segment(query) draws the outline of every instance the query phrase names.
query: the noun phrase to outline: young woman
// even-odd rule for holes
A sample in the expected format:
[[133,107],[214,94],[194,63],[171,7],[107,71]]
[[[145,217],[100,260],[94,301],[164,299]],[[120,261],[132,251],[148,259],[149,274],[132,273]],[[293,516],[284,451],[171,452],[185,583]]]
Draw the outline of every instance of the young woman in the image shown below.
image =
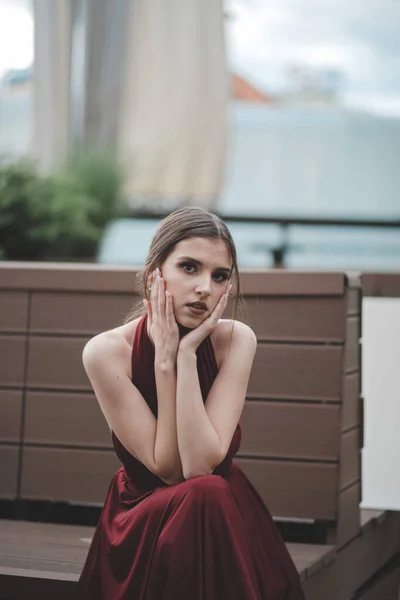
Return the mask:
[[80,580],[81,596],[87,600],[304,600],[298,575],[276,526],[257,492],[232,459],[239,449],[241,436],[239,424],[256,347],[256,339],[252,330],[239,321],[221,318],[233,288],[237,301],[240,289],[236,250],[228,228],[218,217],[200,208],[186,208],[174,212],[161,222],[152,242],[143,275],[145,315],[129,320],[122,326],[94,337],[84,348],[83,363],[111,432],[115,451],[123,465],[112,480]]

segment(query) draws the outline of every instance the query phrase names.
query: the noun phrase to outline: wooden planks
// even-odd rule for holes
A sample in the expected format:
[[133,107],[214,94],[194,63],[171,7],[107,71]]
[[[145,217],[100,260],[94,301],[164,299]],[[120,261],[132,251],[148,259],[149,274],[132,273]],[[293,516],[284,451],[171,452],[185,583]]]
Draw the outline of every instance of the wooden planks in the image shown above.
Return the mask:
[[289,271],[285,270],[274,269],[266,272],[265,270],[257,271],[245,271],[241,274],[241,278],[243,289],[246,295],[265,296],[341,296],[345,293],[346,277],[343,273],[327,272],[329,273],[298,271],[291,271],[288,278]]
[[340,474],[339,481],[340,491],[360,480],[361,466],[360,441],[360,431],[358,427],[353,429],[349,430],[341,435],[340,456]]
[[[32,263],[15,261],[11,262],[0,262],[0,289],[43,291],[74,291],[85,292],[89,291],[122,293],[129,294],[136,289],[136,279],[138,271],[129,266],[92,264],[37,262]],[[344,294],[347,278],[343,273],[327,272],[316,272],[275,270],[245,271],[241,273],[242,287],[245,295],[300,296],[339,296]]]
[[341,430],[344,431],[354,427],[361,425],[360,401],[361,387],[361,381],[360,372],[358,371],[353,373],[344,375],[342,383],[341,423]]
[[0,290],[0,434],[0,499],[15,499],[18,495],[18,483],[21,430],[23,410],[23,398],[26,367],[27,333],[29,310],[29,293],[25,291]]
[[[325,547],[290,548],[304,584],[308,600],[346,600],[393,556],[398,543],[398,525],[393,516],[384,515],[360,524],[359,504],[361,485],[360,451],[363,423],[360,377],[361,296],[357,280],[340,273],[298,273],[277,271],[244,273],[242,280],[249,322],[256,332],[259,345],[242,420],[243,440],[237,461],[262,496],[271,511],[276,517],[329,521],[332,542],[338,545],[336,558]],[[90,336],[119,324],[135,298],[135,274],[132,270],[84,265],[14,265],[0,266],[0,299],[6,311],[0,317],[0,350],[5,358],[0,374],[0,489],[3,497],[58,500],[101,505],[111,479],[119,465],[110,447],[110,436],[80,362],[83,345]],[[46,598],[37,582],[41,580],[48,586],[48,597],[72,597],[60,587],[54,592],[52,585],[70,585],[77,579],[76,564],[68,555],[69,542],[65,541],[51,552],[54,541],[46,540],[38,553],[34,552],[35,542],[27,543],[22,554],[10,552],[0,572],[0,582],[16,580],[24,587],[23,598],[37,590],[38,597]],[[391,589],[393,579],[381,581],[373,592]]]
[[[314,576],[307,579],[303,586],[305,594],[307,600],[346,600],[350,597],[376,573],[392,560],[398,550],[400,519],[400,513],[384,512],[380,518],[376,518],[373,511],[362,511],[362,516],[359,534],[354,538],[342,549],[338,553],[335,561]],[[383,595],[382,600],[387,600]]]
[[0,262],[0,290],[4,289],[16,291],[23,291],[38,292],[49,291],[53,292],[62,291],[121,293],[130,294],[134,291],[136,284],[136,271],[130,267],[115,265],[111,266],[96,264],[82,264],[62,262],[27,262]]
[[[389,562],[398,547],[398,536],[400,517],[394,513],[377,513],[373,511],[363,511],[361,534],[338,554],[333,546],[304,544],[288,544],[288,549],[297,568],[307,600],[345,600],[352,596],[359,600],[396,600],[393,594],[398,582],[399,567],[389,568]],[[23,600],[33,591],[43,600],[49,600],[55,597],[64,599],[73,597],[74,591],[93,532],[93,528],[85,527],[0,520],[0,588],[7,598]],[[359,589],[358,595],[354,597],[354,592]],[[364,585],[369,578],[370,584]]]
[[242,441],[239,455],[249,456],[323,460],[337,461],[339,456],[339,449],[337,432],[339,420],[339,406],[323,404],[303,404],[291,402],[266,402],[246,400],[241,420],[242,432]]
[[354,597],[354,600],[398,600],[400,595],[400,566],[390,571],[384,573],[369,584]]
[[86,447],[112,448],[110,431],[93,393],[78,393],[51,391],[29,391],[26,396],[25,421],[25,444],[29,445],[34,444],[62,445]]
[[362,273],[362,287],[364,296],[373,297],[400,297],[400,273],[371,273]]
[[2,387],[14,387],[19,389],[23,386],[26,348],[27,337],[23,336],[2,335],[0,338],[0,354],[1,358],[0,365],[0,380]]
[[0,520],[0,588],[3,596],[15,600],[23,600],[32,596],[44,600],[56,598],[60,600],[67,600],[73,598],[75,594],[74,590],[85,559],[91,538],[93,534],[93,528],[65,525],[60,525]]
[[21,497],[27,499],[40,499],[65,501],[86,504],[101,505],[104,501],[111,479],[121,465],[113,451],[99,451],[55,448],[51,447],[33,447],[25,446],[23,451]]
[[289,543],[287,546],[293,561],[300,575],[300,579],[302,583],[333,562],[336,558],[336,549],[334,546],[319,544]]
[[340,401],[341,385],[341,372],[342,350],[340,346],[317,345],[269,344],[259,343],[248,388],[248,396],[276,399],[295,399],[336,401]]
[[28,327],[28,319],[29,297],[28,292],[5,291],[1,291],[0,287],[0,332],[25,333]]
[[0,444],[0,498],[5,499],[9,498],[14,499],[17,497],[18,469],[19,451],[17,447]]
[[258,491],[271,512],[277,517],[310,519],[333,520],[336,515],[336,492],[337,466],[332,464],[282,461],[260,459],[237,458],[235,461],[243,471]]
[[22,402],[23,394],[22,390],[0,389],[0,442],[10,442],[18,444],[20,439],[21,416],[22,412]]
[[[238,460],[277,516],[289,518],[336,519],[341,506],[348,507],[340,495],[358,481],[355,430],[361,427],[358,340],[360,325],[360,294],[356,283],[342,273],[273,272],[243,272],[242,286],[247,307],[247,316],[258,337],[258,347],[242,419],[243,441]],[[6,411],[8,438],[2,443],[21,445],[20,488],[17,492],[21,498],[48,498],[100,503],[104,500],[104,487],[118,467],[117,461],[113,462],[109,432],[82,366],[81,355],[84,344],[92,335],[118,325],[135,300],[136,273],[130,269],[107,268],[95,265],[21,264],[1,266],[0,297],[12,316],[0,331],[0,341],[7,356],[0,377],[0,392],[16,391],[21,395],[12,402],[0,398],[0,410]],[[87,488],[84,469],[94,478],[91,493]],[[354,506],[348,514],[355,515]]]
[[[25,578],[30,582],[35,578],[39,598],[44,600],[51,597],[51,582],[54,586],[53,593],[57,590],[58,582],[64,582],[72,597],[94,532],[93,528],[65,525],[59,525],[0,520],[0,584],[2,591],[9,590],[7,597],[26,599],[19,587]],[[288,550],[303,582],[320,571],[335,560],[336,554],[335,549],[328,545],[296,544],[287,544]],[[43,582],[41,587],[38,582]]]
[[246,322],[257,331],[258,341],[289,341],[330,342],[343,343],[346,337],[345,324],[343,317],[344,305],[342,296],[301,296],[297,297],[289,296],[247,296],[245,303]]
[[336,544],[339,549],[343,547],[360,533],[360,511],[359,507],[361,498],[361,481],[357,481],[345,489],[340,491],[338,506],[338,511],[337,528],[334,539]]
[[81,357],[84,346],[88,339],[87,337],[83,338],[43,337],[31,336],[29,347],[27,385],[30,388],[48,388],[68,390],[91,390],[90,384],[86,376],[82,363]]
[[125,294],[101,293],[48,292],[44,293],[38,292],[32,295],[31,320],[30,329],[33,334],[43,334],[94,335],[100,332],[114,327],[121,322],[122,318],[130,309],[135,298]]
[[359,341],[361,334],[361,324],[359,316],[349,316],[347,319],[347,326],[344,361],[344,369],[346,373],[355,371],[360,369],[361,363],[361,347]]

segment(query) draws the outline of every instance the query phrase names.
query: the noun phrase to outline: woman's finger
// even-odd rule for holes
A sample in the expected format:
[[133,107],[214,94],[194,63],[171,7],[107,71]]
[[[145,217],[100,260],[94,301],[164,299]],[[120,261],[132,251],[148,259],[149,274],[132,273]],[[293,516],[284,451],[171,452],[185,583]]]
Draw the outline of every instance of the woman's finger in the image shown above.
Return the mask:
[[156,276],[156,272],[154,272],[154,277],[152,291],[151,303],[152,305],[152,314],[154,319],[158,319],[158,300],[159,290],[158,277]]
[[168,324],[170,325],[174,323],[175,321],[172,298],[171,294],[166,290],[165,293],[165,312]]
[[147,300],[145,299],[144,298],[143,303],[146,309],[150,326],[151,326],[152,320],[152,310],[151,303]]
[[229,293],[230,292],[225,292],[220,298],[214,310],[209,317],[214,326],[218,321],[221,317],[226,307],[228,301]]
[[159,314],[161,318],[165,318],[165,283],[162,277],[160,275],[159,277],[159,295],[158,299],[159,307]]

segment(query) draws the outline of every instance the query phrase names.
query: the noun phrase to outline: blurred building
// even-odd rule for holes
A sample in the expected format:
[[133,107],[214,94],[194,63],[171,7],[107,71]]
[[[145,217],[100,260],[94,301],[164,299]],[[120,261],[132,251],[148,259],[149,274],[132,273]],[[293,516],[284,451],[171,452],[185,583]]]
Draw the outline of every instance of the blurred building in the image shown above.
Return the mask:
[[276,98],[261,91],[248,82],[245,78],[234,73],[231,74],[231,96],[233,100],[253,103],[270,104],[276,102]]

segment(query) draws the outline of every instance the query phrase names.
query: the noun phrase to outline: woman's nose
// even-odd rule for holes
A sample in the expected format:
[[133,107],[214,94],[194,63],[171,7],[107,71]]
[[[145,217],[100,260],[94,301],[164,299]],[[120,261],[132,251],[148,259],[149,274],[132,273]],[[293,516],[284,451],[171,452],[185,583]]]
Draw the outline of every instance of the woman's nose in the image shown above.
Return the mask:
[[206,295],[210,295],[211,291],[211,278],[209,277],[203,277],[197,281],[196,292],[199,293]]

